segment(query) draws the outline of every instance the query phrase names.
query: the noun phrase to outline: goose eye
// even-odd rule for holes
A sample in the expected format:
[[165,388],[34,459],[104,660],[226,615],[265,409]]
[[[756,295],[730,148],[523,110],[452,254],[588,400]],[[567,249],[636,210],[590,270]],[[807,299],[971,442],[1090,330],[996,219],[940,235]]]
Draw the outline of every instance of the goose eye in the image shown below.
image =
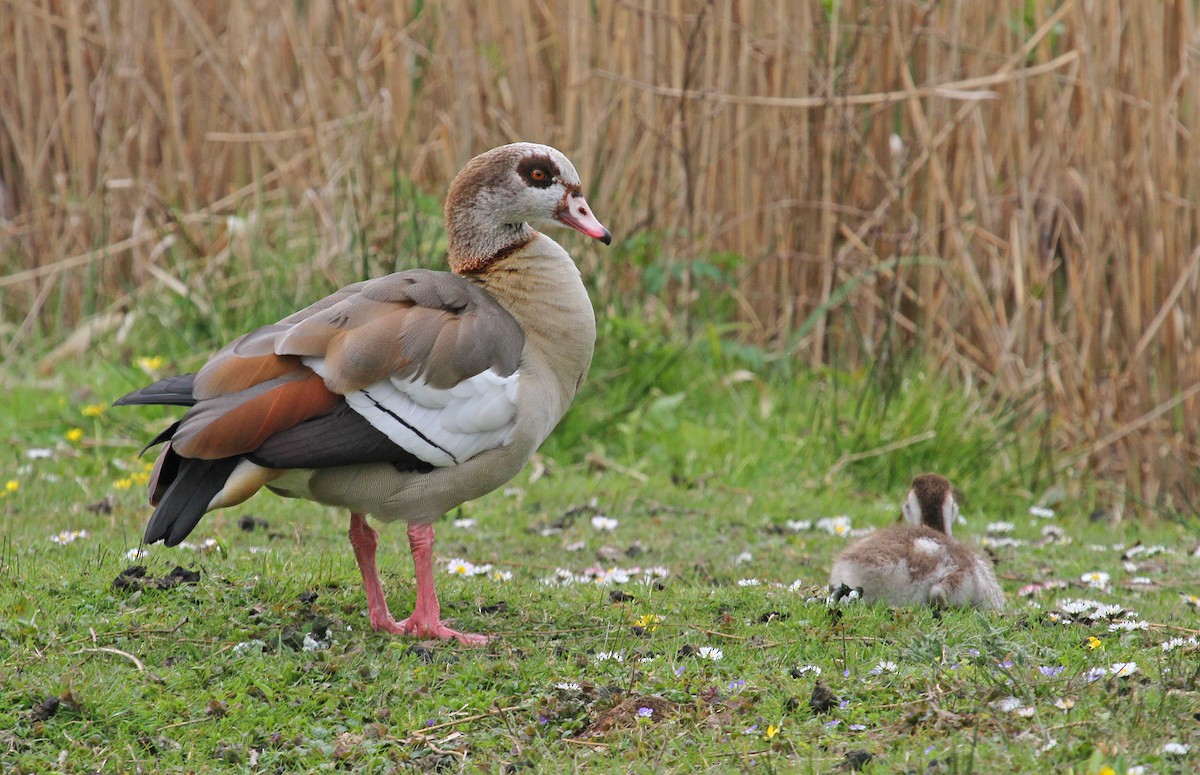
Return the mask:
[[531,179],[535,181],[541,182],[546,180],[547,176],[544,170],[535,168],[530,174]]

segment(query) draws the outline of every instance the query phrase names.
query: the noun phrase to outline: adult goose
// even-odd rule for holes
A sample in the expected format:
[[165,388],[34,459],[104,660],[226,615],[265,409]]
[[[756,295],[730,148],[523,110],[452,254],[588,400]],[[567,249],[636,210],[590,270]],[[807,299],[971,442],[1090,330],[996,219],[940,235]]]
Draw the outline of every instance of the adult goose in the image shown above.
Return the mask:
[[902,507],[905,524],[880,529],[850,546],[838,556],[833,565],[830,580],[831,586],[862,589],[862,599],[866,602],[882,600],[892,605],[930,605],[968,607],[998,611],[1004,608],[1004,597],[989,559],[952,537],[952,527],[959,514],[949,480],[936,474],[924,474],[915,478]]
[[[480,645],[487,637],[452,630],[441,621],[432,567],[433,521],[459,505],[493,490],[517,474],[565,413],[590,367],[596,331],[594,313],[578,269],[564,248],[529,224],[559,223],[610,245],[611,235],[588,208],[575,167],[560,151],[544,145],[515,142],[472,158],[451,184],[445,208],[450,273],[413,269],[350,285],[275,324],[253,330],[222,348],[197,373],[171,377],[120,398],[115,405],[161,404],[188,406],[183,416],[149,444],[164,443],[149,480],[150,505],[155,506],[144,540],[175,545],[186,538],[206,512],[242,503],[261,488],[350,510],[349,534],[364,584],[371,625],[378,630]],[[367,514],[385,522],[406,520],[417,588],[413,615],[396,622],[389,612],[376,564],[377,533],[367,524]]]

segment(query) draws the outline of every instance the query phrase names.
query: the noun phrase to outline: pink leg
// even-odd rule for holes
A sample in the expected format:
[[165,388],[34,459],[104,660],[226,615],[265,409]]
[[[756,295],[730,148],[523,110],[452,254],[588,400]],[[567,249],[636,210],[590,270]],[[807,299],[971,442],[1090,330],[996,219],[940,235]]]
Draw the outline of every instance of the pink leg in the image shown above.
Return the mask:
[[376,564],[377,533],[368,524],[364,515],[352,512],[349,533],[350,541],[353,547],[360,570],[368,603],[370,621],[373,629],[399,634],[404,632],[403,627],[393,619],[388,608]]
[[487,642],[487,636],[454,631],[440,622],[440,608],[434,585],[432,555],[434,532],[431,525],[408,526],[408,534],[416,577],[417,593],[413,615],[399,622],[394,621],[387,606],[375,561],[377,533],[367,524],[364,515],[352,513],[349,535],[358,561],[368,602],[370,619],[372,628],[398,634],[409,634],[424,638],[450,639],[454,638],[467,645],[481,645]]

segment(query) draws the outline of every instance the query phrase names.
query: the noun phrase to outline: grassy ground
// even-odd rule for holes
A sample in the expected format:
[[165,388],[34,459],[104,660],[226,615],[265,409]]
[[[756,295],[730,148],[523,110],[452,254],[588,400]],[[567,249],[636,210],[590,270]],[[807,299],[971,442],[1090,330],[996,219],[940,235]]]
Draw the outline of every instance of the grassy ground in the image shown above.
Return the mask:
[[[483,649],[417,642],[370,632],[342,512],[266,495],[206,518],[193,535],[194,548],[139,547],[146,466],[136,453],[167,416],[162,410],[110,410],[107,402],[159,372],[196,366],[194,357],[173,365],[120,354],[112,365],[71,365],[45,381],[9,368],[0,400],[3,536],[0,546],[0,755],[4,771],[490,771],[834,771],[861,766],[865,772],[1193,772],[1200,750],[1196,644],[1162,645],[1199,633],[1200,558],[1194,556],[1196,524],[1090,521],[1087,500],[1063,500],[1052,518],[1031,515],[1034,496],[1022,489],[1034,458],[1006,433],[1004,416],[987,415],[912,369],[882,392],[874,375],[768,373],[706,342],[689,347],[657,344],[630,322],[608,321],[598,365],[566,424],[508,489],[467,505],[438,524],[438,582],[445,613],[463,628],[499,636]],[[965,537],[991,543],[1011,609],[1003,615],[825,605],[822,587],[831,558],[854,531],[894,520],[908,478],[926,468],[947,473],[964,492]],[[402,528],[382,527],[379,555],[394,612],[410,607],[414,588]],[[1062,610],[1074,598],[1132,608],[1097,620]],[[1143,629],[1109,631],[1116,619],[1146,624]],[[1034,582],[1062,587],[1028,592]]]

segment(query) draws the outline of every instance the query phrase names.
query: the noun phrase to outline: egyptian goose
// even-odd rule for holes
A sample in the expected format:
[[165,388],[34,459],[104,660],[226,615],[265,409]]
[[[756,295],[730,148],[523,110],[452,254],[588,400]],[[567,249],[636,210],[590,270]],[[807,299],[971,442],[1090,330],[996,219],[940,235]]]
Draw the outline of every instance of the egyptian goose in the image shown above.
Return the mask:
[[897,606],[917,604],[972,607],[998,611],[1004,608],[1004,597],[989,559],[952,537],[952,527],[959,514],[949,480],[935,474],[924,474],[915,478],[901,509],[907,524],[883,528],[849,546],[834,562],[830,578],[832,587],[861,588],[863,602],[882,600]]
[[[460,504],[490,492],[516,475],[565,413],[590,367],[596,331],[593,309],[576,265],[560,245],[528,224],[557,222],[610,245],[612,235],[591,213],[574,166],[560,151],[544,145],[516,142],[472,158],[451,184],[445,207],[450,273],[413,269],[350,285],[273,325],[254,330],[221,349],[196,373],[168,378],[118,399],[115,405],[154,404],[189,406],[182,418],[160,434],[149,445],[165,442],[149,481],[150,504],[155,506],[144,540],[176,545],[186,538],[207,511],[240,504],[264,486],[281,495],[349,509],[349,535],[363,579],[371,624],[374,629],[480,645],[487,637],[454,631],[441,622],[432,568],[433,521]],[[375,562],[377,537],[365,515],[387,522],[406,520],[417,586],[413,615],[398,622],[390,615]]]

